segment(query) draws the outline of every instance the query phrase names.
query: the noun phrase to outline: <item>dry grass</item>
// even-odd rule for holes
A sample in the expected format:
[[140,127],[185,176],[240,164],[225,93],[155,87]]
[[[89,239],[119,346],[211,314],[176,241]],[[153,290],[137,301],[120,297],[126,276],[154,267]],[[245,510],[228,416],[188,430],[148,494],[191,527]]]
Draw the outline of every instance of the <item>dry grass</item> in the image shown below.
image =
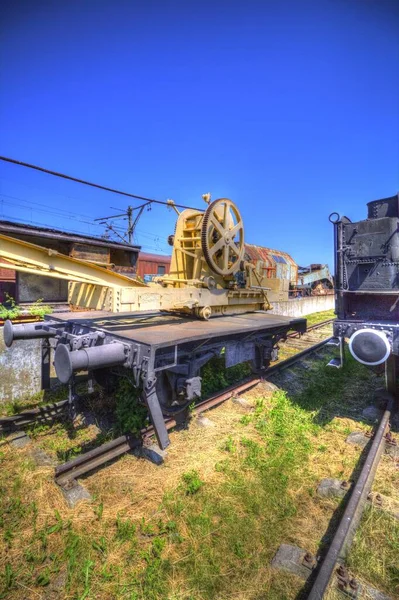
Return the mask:
[[[308,361],[309,369],[299,368],[277,382],[284,391],[273,392],[262,384],[244,395],[253,409],[244,408],[230,400],[206,415],[215,426],[201,427],[195,418],[186,430],[173,432],[165,464],[160,467],[129,455],[81,480],[93,497],[93,501],[83,501],[73,510],[67,508],[63,496],[52,481],[52,468],[36,468],[29,457],[29,449],[15,450],[3,442],[0,446],[0,535],[4,536],[0,550],[0,583],[4,588],[3,597],[18,600],[29,598],[57,599],[202,600],[294,600],[304,585],[301,580],[272,570],[269,563],[280,543],[292,543],[316,553],[339,503],[335,500],[321,499],[316,494],[317,483],[325,477],[351,479],[362,449],[344,443],[350,431],[370,428],[359,420],[361,409],[368,404],[374,389],[381,384],[381,378],[351,361],[346,372],[331,372]],[[383,539],[393,522],[380,517],[375,521],[367,514],[350,560],[356,575],[395,594],[395,540],[384,550]],[[83,444],[93,442],[98,434],[93,427],[73,432],[65,425],[35,431],[35,442],[55,457]],[[377,474],[375,489],[398,499],[399,472],[394,462],[386,456]],[[59,577],[66,579],[59,589],[54,586]]]

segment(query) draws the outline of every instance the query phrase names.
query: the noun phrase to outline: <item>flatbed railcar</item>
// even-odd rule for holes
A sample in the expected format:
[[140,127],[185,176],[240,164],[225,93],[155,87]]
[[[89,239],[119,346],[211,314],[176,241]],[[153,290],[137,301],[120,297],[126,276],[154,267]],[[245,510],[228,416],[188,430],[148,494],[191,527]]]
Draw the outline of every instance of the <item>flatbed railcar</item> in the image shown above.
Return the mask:
[[180,315],[160,312],[115,313],[102,311],[93,316],[89,313],[61,313],[47,317],[43,323],[31,324],[28,330],[26,326],[6,323],[4,334],[6,343],[9,347],[14,340],[40,337],[55,348],[54,363],[57,376],[61,382],[73,385],[74,374],[79,371],[88,371],[100,385],[106,385],[122,375],[128,376],[134,386],[142,390],[142,401],[147,405],[160,447],[165,448],[170,444],[163,417],[185,412],[190,404],[201,397],[201,369],[210,359],[223,353],[227,368],[251,360],[254,371],[263,372],[277,355],[276,345],[291,331],[306,332],[306,320],[269,314],[263,311],[221,317],[203,321]]

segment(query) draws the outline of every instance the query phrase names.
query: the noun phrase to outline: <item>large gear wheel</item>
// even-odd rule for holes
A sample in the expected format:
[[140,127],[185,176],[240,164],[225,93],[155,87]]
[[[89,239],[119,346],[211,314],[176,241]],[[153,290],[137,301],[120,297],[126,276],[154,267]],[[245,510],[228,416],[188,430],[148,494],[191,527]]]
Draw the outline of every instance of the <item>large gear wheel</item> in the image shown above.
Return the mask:
[[210,269],[221,276],[228,276],[233,274],[240,268],[240,264],[244,257],[245,250],[244,241],[244,231],[243,222],[239,211],[236,205],[230,200],[226,198],[221,198],[211,203],[208,207],[203,218],[201,234],[201,244],[203,253],[206,261]]

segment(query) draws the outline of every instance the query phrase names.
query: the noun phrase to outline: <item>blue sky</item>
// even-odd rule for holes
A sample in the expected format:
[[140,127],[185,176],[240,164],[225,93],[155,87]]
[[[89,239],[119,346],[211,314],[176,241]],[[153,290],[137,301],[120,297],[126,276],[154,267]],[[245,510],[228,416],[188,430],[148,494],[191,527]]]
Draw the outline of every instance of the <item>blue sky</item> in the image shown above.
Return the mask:
[[[393,0],[233,1],[174,2],[155,0],[140,1],[28,2],[5,0],[2,4],[0,48],[0,154],[152,198],[202,206],[201,194],[210,191],[213,197],[231,197],[242,210],[247,241],[288,251],[298,263],[332,262],[332,232],[327,215],[335,210],[356,220],[366,217],[366,202],[399,192],[399,3]],[[126,207],[126,199],[0,162],[0,218],[23,220],[99,235],[103,229],[89,224],[92,219],[113,213],[110,207]],[[149,251],[167,252],[166,236],[174,231],[174,213],[156,205],[139,222],[136,241]]]

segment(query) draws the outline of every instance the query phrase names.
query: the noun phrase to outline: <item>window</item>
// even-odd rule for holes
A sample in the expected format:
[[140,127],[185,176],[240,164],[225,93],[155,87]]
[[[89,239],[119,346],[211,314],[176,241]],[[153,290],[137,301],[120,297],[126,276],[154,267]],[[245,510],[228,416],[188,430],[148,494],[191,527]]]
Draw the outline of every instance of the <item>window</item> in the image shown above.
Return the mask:
[[272,256],[275,261],[275,262],[280,263],[286,264],[286,260],[281,256],[276,255],[272,254],[271,256]]
[[158,275],[162,275],[165,274],[165,266],[163,265],[158,265],[157,272]]

